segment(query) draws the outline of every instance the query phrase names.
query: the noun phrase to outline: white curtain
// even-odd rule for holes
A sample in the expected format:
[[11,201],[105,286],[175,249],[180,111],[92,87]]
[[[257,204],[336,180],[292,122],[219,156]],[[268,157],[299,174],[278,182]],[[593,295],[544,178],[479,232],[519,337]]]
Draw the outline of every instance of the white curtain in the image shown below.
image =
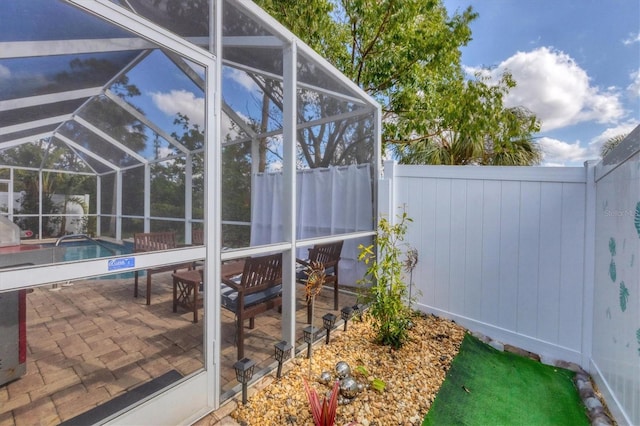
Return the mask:
[[[319,168],[298,171],[296,177],[297,189],[297,239],[303,239],[359,231],[371,230],[373,221],[371,177],[370,164],[339,167]],[[256,245],[281,242],[283,233],[281,210],[284,198],[281,172],[254,174],[252,201],[251,245]],[[353,285],[364,275],[365,267],[357,262],[359,244],[371,244],[371,239],[345,240],[340,263],[340,284]],[[298,257],[306,257],[306,249],[297,254]]]

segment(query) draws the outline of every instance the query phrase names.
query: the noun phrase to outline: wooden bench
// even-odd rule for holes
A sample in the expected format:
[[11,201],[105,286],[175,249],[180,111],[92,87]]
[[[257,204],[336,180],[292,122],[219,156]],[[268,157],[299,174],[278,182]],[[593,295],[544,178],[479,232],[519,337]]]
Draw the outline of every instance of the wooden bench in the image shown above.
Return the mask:
[[[175,235],[175,232],[153,232],[151,233],[138,233],[134,234],[134,253],[138,253],[173,249],[177,247]],[[162,266],[146,269],[146,305],[150,305],[151,295],[151,280],[153,274],[172,271],[176,271],[179,269],[188,269],[192,268],[192,263],[179,264]],[[134,297],[138,298],[138,285],[139,271],[134,271]]]

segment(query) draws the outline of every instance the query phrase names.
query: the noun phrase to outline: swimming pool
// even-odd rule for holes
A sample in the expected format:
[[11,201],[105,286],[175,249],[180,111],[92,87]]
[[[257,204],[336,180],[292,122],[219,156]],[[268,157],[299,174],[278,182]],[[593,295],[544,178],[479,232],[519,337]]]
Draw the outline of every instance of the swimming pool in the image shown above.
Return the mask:
[[[62,250],[62,254],[61,261],[71,261],[87,259],[91,259],[129,254],[133,253],[133,244],[126,242],[122,244],[101,240],[83,240],[79,241],[68,241],[62,242],[56,247]],[[53,243],[49,246],[55,246]]]
[[[81,240],[77,241],[63,241],[57,246],[54,244],[47,244],[47,246],[54,247],[57,252],[56,257],[59,261],[64,262],[88,259],[92,259],[115,256],[124,255],[133,253],[133,243],[127,242],[120,244],[103,240]],[[123,273],[104,275],[95,279],[133,279],[135,273],[131,272],[124,272]]]

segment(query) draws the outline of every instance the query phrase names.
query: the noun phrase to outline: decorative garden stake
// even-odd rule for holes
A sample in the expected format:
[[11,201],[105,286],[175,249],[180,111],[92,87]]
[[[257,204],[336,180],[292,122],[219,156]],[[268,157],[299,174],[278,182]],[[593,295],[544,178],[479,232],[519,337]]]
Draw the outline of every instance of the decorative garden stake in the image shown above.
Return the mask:
[[245,405],[247,401],[247,384],[252,378],[255,365],[254,361],[247,358],[243,358],[235,363],[234,366],[235,371],[237,380],[242,384],[242,404]]
[[282,365],[285,359],[289,358],[291,354],[292,346],[285,341],[281,341],[275,345],[275,357],[278,362],[278,365],[276,378],[280,379],[282,370]]
[[[310,327],[306,327],[305,330],[310,328],[310,338],[308,342],[308,349],[307,353],[309,361],[309,368],[308,379],[311,380],[312,356],[312,344],[316,335],[316,331],[313,325],[315,297],[319,294],[326,280],[326,276],[324,264],[321,262],[312,261],[305,271],[307,277],[305,286],[307,303],[310,302],[311,312],[311,322]],[[305,342],[307,336],[305,331]]]
[[411,309],[412,299],[413,271],[416,266],[418,262],[418,253],[417,249],[412,247],[407,251],[406,256],[405,265],[405,270],[410,273],[409,290],[409,295],[408,299],[409,309]]

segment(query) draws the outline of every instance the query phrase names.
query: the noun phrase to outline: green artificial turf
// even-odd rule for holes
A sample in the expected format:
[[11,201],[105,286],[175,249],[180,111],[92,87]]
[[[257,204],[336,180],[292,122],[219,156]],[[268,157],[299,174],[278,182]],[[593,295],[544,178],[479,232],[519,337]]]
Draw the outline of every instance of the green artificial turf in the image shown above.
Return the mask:
[[573,382],[574,372],[546,365],[530,359],[507,352],[501,352],[467,334],[438,394],[422,425],[430,425],[564,425],[576,426],[590,424],[585,409]]

